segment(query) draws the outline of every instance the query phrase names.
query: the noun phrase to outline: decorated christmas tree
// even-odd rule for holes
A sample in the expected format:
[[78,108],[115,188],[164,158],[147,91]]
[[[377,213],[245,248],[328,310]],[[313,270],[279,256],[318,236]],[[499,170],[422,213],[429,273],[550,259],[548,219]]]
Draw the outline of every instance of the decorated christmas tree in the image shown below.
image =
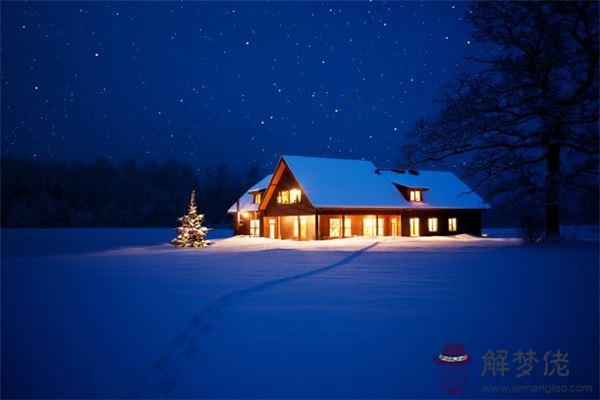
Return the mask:
[[172,245],[183,247],[205,247],[211,244],[206,238],[207,233],[209,229],[201,225],[204,219],[204,214],[198,214],[195,202],[195,191],[192,191],[189,205],[188,206],[188,213],[177,220],[182,224],[178,229],[177,227],[178,236],[170,242]]

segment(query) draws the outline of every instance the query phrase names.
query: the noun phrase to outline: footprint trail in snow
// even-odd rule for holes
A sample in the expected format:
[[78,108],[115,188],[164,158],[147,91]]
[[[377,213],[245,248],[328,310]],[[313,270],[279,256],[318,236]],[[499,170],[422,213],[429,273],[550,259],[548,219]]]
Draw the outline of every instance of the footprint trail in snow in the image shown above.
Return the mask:
[[189,325],[186,329],[178,334],[169,348],[158,357],[142,377],[133,391],[128,394],[128,398],[154,397],[158,394],[164,397],[168,397],[176,387],[178,372],[184,362],[194,357],[201,345],[201,340],[213,332],[215,323],[227,310],[236,305],[245,297],[268,290],[274,287],[322,273],[349,263],[365,252],[371,249],[381,242],[375,242],[330,265],[291,276],[276,279],[244,289],[233,292],[222,296],[208,304],[201,312],[191,318]]

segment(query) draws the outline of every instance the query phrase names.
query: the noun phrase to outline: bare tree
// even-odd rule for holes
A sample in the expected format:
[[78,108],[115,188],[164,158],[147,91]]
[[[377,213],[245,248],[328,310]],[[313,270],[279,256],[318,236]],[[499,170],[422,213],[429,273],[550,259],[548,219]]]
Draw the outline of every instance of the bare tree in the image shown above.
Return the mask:
[[474,28],[473,39],[484,45],[487,52],[484,58],[470,58],[477,67],[448,85],[439,93],[440,109],[435,116],[417,123],[410,136],[410,142],[405,148],[405,155],[411,165],[435,162],[455,157],[463,157],[467,171],[475,175],[479,184],[509,178],[513,183],[524,182],[530,191],[541,193],[540,202],[545,208],[545,229],[547,237],[559,234],[561,191],[576,180],[567,177],[574,176],[580,179],[588,173],[597,184],[598,147],[598,3],[594,2],[477,2],[472,5],[466,15]]

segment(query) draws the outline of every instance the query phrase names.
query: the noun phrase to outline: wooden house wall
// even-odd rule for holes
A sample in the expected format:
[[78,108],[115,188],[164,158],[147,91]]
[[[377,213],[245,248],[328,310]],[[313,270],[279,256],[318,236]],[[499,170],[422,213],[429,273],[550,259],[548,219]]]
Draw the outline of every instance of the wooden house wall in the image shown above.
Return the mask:
[[[314,215],[315,211],[309,200],[299,184],[293,176],[287,167],[286,167],[279,181],[275,187],[274,192],[269,201],[264,211],[264,216],[278,216],[301,215]],[[277,195],[281,190],[300,189],[301,191],[301,200],[299,203],[287,204],[277,204]]]
[[[383,230],[375,232],[380,236],[390,236],[395,235],[392,231],[392,219],[395,217],[398,225],[395,234],[400,236],[400,229],[401,219],[398,211],[394,212],[389,210],[386,210],[384,215],[381,211],[369,210],[373,212],[364,213],[364,211],[348,210],[348,212],[343,214],[332,214],[328,213],[319,215],[320,220],[319,224],[320,238],[325,239],[329,238],[330,232],[330,218],[351,218],[350,236],[362,236],[364,232],[364,218],[368,216],[375,217],[376,225],[378,220],[379,219],[383,219]],[[345,227],[346,221],[344,220],[343,226]]]
[[[293,240],[316,240],[316,226],[315,215],[305,215],[306,219],[306,236],[299,238],[294,235],[294,221],[298,219],[299,216],[271,216],[262,218],[262,237],[270,237],[270,220],[275,221],[275,238]],[[300,220],[298,224],[299,229],[300,231]]]
[[[410,218],[419,218],[419,226],[420,236],[437,236],[452,235],[464,233],[476,235],[480,236],[482,227],[481,222],[481,210],[456,210],[450,209],[428,210],[414,210],[402,210],[402,223],[401,221],[402,236],[410,236]],[[437,232],[429,232],[428,227],[428,218],[438,218],[438,228]],[[448,231],[448,218],[457,218],[457,230],[453,232]]]
[[[287,239],[294,239],[294,220],[300,215],[306,216],[307,224],[307,237],[301,240],[313,240],[317,239],[316,230],[316,220],[318,217],[319,239],[328,239],[330,231],[330,218],[337,218],[350,217],[352,221],[351,226],[351,236],[363,236],[363,217],[368,216],[375,216],[384,220],[384,230],[379,235],[392,236],[392,218],[396,217],[400,236],[410,236],[410,218],[419,218],[419,230],[420,236],[438,236],[459,234],[464,233],[476,235],[481,235],[481,210],[452,210],[448,209],[428,210],[340,210],[334,213],[320,211],[318,216],[314,214],[278,215],[270,215],[263,218],[260,212],[248,212],[249,218],[241,218],[241,224],[237,224],[237,215],[233,214],[235,235],[250,235],[250,219],[257,218],[261,220],[261,235],[269,238],[269,219],[274,218],[276,229],[276,238]],[[438,218],[438,232],[429,232],[428,225],[428,218]],[[457,232],[448,231],[448,218],[457,218]]]
[[[245,212],[247,215],[246,219],[242,217],[238,219],[238,213],[232,213],[233,225],[233,231],[234,235],[250,235],[250,220],[257,219],[261,220],[262,225],[262,220],[260,212],[254,211]],[[263,227],[261,226],[261,232]],[[243,214],[244,212],[239,213]]]

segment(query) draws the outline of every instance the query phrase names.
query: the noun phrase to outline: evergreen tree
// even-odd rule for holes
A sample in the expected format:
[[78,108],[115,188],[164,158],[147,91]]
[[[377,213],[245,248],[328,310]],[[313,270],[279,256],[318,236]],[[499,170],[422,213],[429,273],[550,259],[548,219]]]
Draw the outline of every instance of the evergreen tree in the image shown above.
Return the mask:
[[172,240],[171,244],[182,247],[206,247],[211,244],[206,238],[207,233],[209,229],[201,225],[204,219],[204,214],[198,214],[195,202],[195,191],[192,191],[189,205],[188,206],[188,213],[177,220],[182,224],[178,229],[177,227],[178,236]]

